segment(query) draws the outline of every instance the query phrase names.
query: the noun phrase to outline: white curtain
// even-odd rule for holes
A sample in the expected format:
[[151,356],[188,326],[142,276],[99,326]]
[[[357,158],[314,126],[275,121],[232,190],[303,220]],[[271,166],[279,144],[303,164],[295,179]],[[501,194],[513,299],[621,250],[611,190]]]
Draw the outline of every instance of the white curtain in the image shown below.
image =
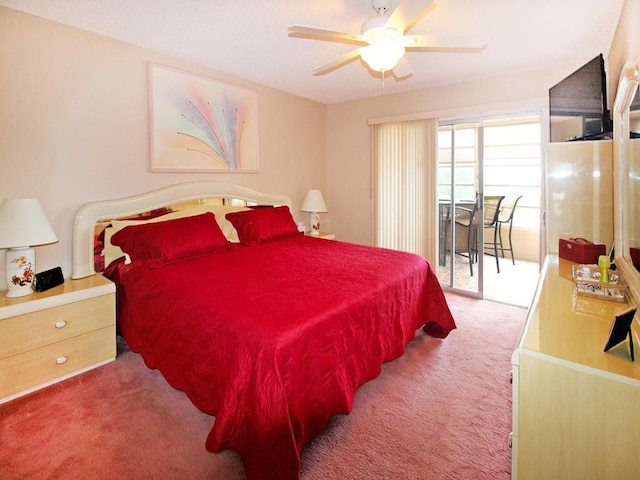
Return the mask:
[[373,125],[373,145],[375,217],[374,227],[377,246],[416,253],[425,257],[433,264],[436,258],[436,240],[437,186],[436,182],[437,166],[437,119],[424,119],[411,121]]

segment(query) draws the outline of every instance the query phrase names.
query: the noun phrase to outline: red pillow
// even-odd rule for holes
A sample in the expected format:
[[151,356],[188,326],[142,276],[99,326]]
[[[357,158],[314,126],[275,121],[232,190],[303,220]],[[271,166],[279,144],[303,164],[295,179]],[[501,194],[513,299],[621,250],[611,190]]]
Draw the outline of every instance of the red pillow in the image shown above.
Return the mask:
[[213,213],[208,212],[203,214],[175,219],[161,222],[127,226],[113,235],[110,242],[119,247],[130,256],[132,261],[143,260],[151,260],[163,263],[200,255],[228,248],[228,243],[217,222]]
[[281,207],[258,209],[229,213],[225,216],[237,230],[240,242],[246,245],[250,245],[260,243],[272,239],[299,234],[296,224],[287,206],[281,206]]

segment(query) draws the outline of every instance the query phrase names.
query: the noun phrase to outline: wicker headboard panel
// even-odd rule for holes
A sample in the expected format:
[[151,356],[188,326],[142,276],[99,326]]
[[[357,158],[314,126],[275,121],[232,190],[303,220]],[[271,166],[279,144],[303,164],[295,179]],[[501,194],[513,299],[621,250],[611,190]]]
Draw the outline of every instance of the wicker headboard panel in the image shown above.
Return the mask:
[[95,274],[94,259],[94,240],[95,226],[98,221],[129,216],[185,202],[215,198],[243,200],[249,204],[268,205],[285,205],[292,209],[291,201],[287,196],[266,194],[241,186],[224,182],[210,181],[196,181],[177,184],[149,192],[129,197],[88,203],[81,207],[75,219],[73,238],[72,279],[81,278]]

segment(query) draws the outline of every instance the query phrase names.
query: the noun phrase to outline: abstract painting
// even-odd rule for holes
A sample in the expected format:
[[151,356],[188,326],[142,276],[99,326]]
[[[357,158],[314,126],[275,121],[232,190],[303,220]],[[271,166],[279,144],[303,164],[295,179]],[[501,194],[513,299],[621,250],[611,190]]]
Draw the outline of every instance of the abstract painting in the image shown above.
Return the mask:
[[257,117],[257,91],[150,63],[149,68],[150,163],[150,171],[156,172],[258,172]]

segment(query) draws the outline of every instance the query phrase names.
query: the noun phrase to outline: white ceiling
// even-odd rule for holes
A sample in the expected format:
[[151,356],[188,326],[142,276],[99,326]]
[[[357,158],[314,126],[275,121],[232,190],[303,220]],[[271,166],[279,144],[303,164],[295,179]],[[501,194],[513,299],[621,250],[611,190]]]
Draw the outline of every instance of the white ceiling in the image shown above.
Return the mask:
[[[288,26],[298,24],[346,32],[359,33],[363,22],[374,14],[369,0],[5,0],[0,0],[1,5],[108,36],[163,53],[182,58],[213,69],[327,104],[379,95],[383,91],[381,79],[368,71],[359,59],[323,76],[312,76],[313,69],[352,49],[352,45],[308,39],[288,37]],[[433,53],[409,52],[405,55],[415,72],[413,76],[400,81],[388,76],[384,83],[384,93],[394,93],[515,72],[565,64],[580,66],[601,52],[607,56],[625,0],[436,0],[436,6],[408,34],[477,34],[485,36],[489,46],[480,53]],[[400,0],[406,2],[425,3],[425,0]]]

